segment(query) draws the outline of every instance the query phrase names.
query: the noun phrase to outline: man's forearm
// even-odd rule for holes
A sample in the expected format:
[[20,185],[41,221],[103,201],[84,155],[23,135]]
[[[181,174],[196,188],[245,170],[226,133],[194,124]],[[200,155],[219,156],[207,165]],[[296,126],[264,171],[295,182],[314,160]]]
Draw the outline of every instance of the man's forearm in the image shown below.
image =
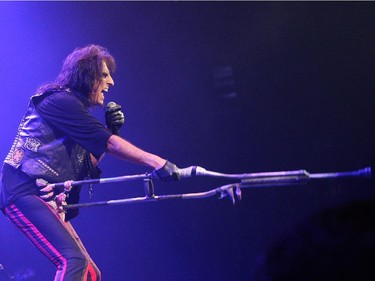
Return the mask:
[[139,164],[146,165],[155,169],[159,169],[165,165],[166,160],[154,154],[145,151],[139,148],[127,141],[113,134],[108,140],[107,145],[107,153],[118,158]]

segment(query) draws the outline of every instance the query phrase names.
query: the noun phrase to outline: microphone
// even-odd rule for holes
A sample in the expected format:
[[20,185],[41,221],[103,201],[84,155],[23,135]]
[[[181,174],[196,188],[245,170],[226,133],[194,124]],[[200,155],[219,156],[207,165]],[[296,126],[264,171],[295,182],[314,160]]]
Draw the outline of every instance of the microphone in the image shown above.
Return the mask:
[[[107,114],[113,109],[113,111],[116,107],[120,107],[121,110],[121,106],[116,104],[115,102],[111,101],[110,103],[109,101],[106,107],[106,110],[105,110]],[[114,134],[118,136],[120,136],[120,131],[119,131],[121,126],[118,126],[111,124],[110,127],[111,130],[113,134]]]
[[107,110],[108,109],[115,107],[117,104],[115,102],[111,101],[112,102],[108,102],[107,106]]
[[195,176],[202,176],[206,175],[207,171],[203,168],[199,166],[189,166],[191,167],[183,168],[178,170],[179,173],[181,178],[183,178]]

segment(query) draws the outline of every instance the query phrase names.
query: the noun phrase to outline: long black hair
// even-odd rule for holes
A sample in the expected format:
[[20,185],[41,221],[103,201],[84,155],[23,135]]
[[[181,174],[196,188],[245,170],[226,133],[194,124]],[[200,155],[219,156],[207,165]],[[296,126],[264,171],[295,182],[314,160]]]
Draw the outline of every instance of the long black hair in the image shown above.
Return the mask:
[[81,48],[77,48],[70,54],[66,58],[63,63],[62,69],[56,79],[53,83],[43,85],[38,89],[37,93],[40,93],[48,91],[62,89],[62,88],[69,89],[81,99],[87,107],[89,104],[89,96],[92,91],[95,84],[101,80],[102,76],[102,64],[104,61],[112,74],[115,70],[116,66],[114,57],[111,55],[107,49],[101,46],[92,44]]

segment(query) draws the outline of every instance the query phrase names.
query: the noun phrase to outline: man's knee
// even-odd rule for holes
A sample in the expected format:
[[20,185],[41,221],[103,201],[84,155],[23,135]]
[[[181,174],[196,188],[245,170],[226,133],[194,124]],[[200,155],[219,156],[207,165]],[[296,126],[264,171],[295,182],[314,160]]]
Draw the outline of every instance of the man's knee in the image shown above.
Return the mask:
[[[100,281],[101,279],[101,274],[98,268],[97,267],[90,258],[83,255],[78,255],[80,256],[71,257],[66,259],[65,268],[66,268],[66,272],[68,275],[84,277],[83,280],[94,281]],[[76,280],[80,280],[82,279],[78,279]]]

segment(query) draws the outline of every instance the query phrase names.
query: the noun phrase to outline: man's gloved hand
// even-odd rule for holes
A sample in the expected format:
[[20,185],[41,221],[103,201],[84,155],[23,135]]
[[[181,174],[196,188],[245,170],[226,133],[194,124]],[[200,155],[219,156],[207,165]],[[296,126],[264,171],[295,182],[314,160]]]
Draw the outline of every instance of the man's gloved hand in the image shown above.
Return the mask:
[[43,199],[44,201],[48,202],[54,199],[54,191],[52,187],[46,180],[38,178],[37,180],[36,178],[36,184],[39,190],[39,197]]
[[72,188],[72,180],[64,182],[64,188],[63,190],[55,188],[53,188],[53,184],[49,184],[46,180],[39,178],[37,179],[36,180],[36,184],[39,190],[39,197],[43,199],[49,205],[55,210],[60,217],[62,221],[65,221],[65,213],[64,206],[67,205],[66,200],[67,197]]
[[39,197],[43,199],[44,201],[48,202],[52,200],[58,201],[56,200],[64,201],[71,190],[72,188],[72,180],[64,182],[64,188],[58,188],[52,186],[54,185],[49,183],[45,180],[40,178],[37,179],[36,180],[36,186],[38,187],[39,191]]
[[121,110],[121,106],[113,102],[109,102],[105,110],[105,118],[106,126],[111,130],[113,134],[118,135],[120,135],[119,130],[122,126],[123,125],[125,120],[123,112]]
[[151,176],[154,180],[155,178],[165,182],[172,181],[176,181],[180,180],[180,175],[178,167],[174,164],[168,161],[167,161],[163,167],[157,170],[154,170],[151,174]]

